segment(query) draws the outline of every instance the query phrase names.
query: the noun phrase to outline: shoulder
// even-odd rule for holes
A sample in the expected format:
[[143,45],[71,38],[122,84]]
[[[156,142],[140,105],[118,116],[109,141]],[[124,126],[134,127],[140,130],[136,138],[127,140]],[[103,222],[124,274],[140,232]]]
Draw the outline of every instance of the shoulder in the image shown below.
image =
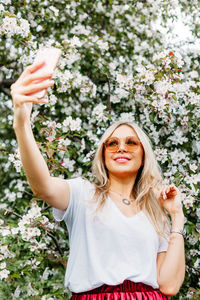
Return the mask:
[[81,191],[82,188],[89,189],[93,189],[91,190],[95,189],[95,183],[82,176],[78,176],[80,177],[70,178],[72,179],[67,179],[68,184],[71,185],[75,186],[77,189],[77,190]]
[[90,190],[94,191],[96,187],[95,183],[93,181],[86,179],[88,178],[82,177],[81,176],[82,183],[84,187]]

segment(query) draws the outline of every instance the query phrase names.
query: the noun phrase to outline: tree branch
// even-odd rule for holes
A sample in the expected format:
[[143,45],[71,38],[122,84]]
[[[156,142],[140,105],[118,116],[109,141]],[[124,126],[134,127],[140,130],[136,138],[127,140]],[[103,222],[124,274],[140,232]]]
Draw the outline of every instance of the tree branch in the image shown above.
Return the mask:
[[106,77],[108,85],[108,98],[107,96],[108,104],[109,114],[111,114],[111,103],[110,99],[111,91],[109,77],[108,78],[107,74],[104,73]]
[[3,85],[7,86],[5,87],[10,87],[12,83],[13,84],[15,81],[15,79],[4,79],[0,82],[0,86]]
[[63,256],[63,253],[59,245],[57,240],[55,240],[57,239],[53,236],[54,235],[49,232],[47,232],[47,234],[50,238],[51,237],[55,244],[57,248],[57,249],[61,256]]
[[5,88],[0,86],[0,91],[1,91],[5,94],[9,96],[10,96],[10,92],[9,89]]
[[44,211],[49,209],[50,208],[52,207],[50,206],[48,206],[44,208],[40,211]]
[[11,210],[0,208],[3,209],[5,212],[5,214],[8,213],[12,214],[22,219],[22,216],[15,212]]

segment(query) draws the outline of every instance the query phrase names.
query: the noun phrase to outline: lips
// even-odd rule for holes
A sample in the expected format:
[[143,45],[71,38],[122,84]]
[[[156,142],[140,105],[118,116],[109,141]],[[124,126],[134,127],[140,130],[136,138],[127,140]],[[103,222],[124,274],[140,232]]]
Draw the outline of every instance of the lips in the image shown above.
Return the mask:
[[113,160],[118,161],[129,161],[130,159],[130,158],[122,156],[118,157],[117,157]]

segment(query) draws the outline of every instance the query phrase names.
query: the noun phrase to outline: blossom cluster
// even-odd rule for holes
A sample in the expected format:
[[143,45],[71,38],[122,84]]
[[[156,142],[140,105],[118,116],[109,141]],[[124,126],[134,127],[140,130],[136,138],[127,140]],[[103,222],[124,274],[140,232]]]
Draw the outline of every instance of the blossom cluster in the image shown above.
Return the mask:
[[8,160],[9,158],[9,161],[13,163],[15,168],[17,172],[20,172],[22,166],[22,162],[21,161],[19,148],[17,148],[14,153],[10,154],[9,155]]
[[[29,22],[25,19],[21,18],[18,18],[14,15],[10,14],[9,16],[5,16],[1,25],[0,26],[0,33],[1,35],[4,34],[8,36],[8,37],[12,37],[14,35],[19,35],[23,37],[24,38],[28,36],[30,32],[30,26]],[[3,7],[1,3],[0,12],[0,14],[3,10]]]

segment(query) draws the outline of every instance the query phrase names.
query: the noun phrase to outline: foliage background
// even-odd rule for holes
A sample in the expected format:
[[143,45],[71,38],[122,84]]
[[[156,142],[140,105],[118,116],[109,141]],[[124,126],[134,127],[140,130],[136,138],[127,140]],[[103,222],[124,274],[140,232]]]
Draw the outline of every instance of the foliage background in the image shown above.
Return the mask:
[[[63,53],[57,70],[54,75],[55,85],[48,93],[48,105],[34,105],[31,119],[33,132],[39,147],[48,165],[51,175],[67,178],[83,175],[91,179],[90,166],[99,138],[110,123],[118,119],[135,120],[146,132],[150,138],[157,158],[162,168],[166,183],[174,183],[183,192],[183,205],[187,235],[185,240],[186,260],[186,275],[184,283],[179,292],[173,299],[199,299],[200,293],[200,227],[199,184],[200,140],[199,123],[200,119],[199,106],[200,93],[199,76],[199,49],[197,45],[199,38],[199,1],[158,0],[134,1],[105,0],[97,1],[66,1],[5,0],[0,2],[0,105],[1,109],[0,122],[0,179],[1,183],[0,196],[0,299],[68,299],[72,294],[63,286],[65,269],[69,252],[68,237],[64,225],[55,223],[48,205],[34,196],[28,185],[21,163],[13,127],[13,111],[9,88],[27,65],[31,64],[39,47],[54,46],[61,48]],[[173,22],[179,15],[192,32],[191,38],[174,42],[172,31],[174,25],[169,25],[169,21]]]

